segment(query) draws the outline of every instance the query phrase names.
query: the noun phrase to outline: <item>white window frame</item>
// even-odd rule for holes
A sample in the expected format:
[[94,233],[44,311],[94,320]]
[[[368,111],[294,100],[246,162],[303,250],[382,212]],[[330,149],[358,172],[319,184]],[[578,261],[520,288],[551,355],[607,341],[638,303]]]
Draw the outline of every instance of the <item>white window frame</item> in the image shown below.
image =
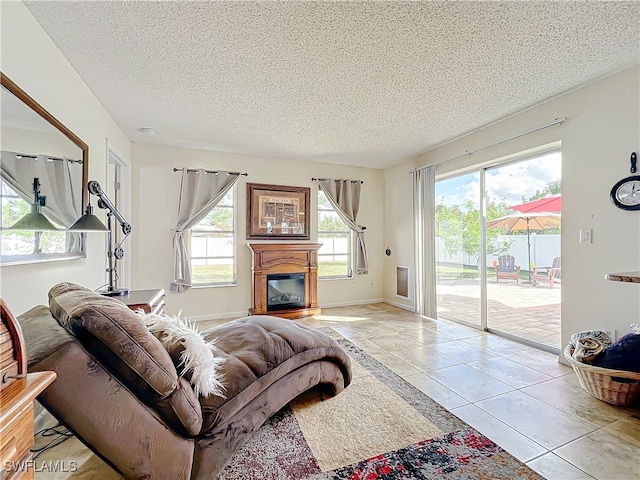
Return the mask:
[[[321,220],[320,215],[323,212],[329,212],[337,215],[336,211],[333,207],[329,208],[321,208],[320,196],[325,194],[320,190],[318,190],[318,205],[317,214],[318,236],[318,242],[322,243],[321,234],[333,234],[338,233],[340,234],[347,233],[347,253],[346,251],[348,271],[346,275],[327,275],[321,276],[319,267],[318,279],[322,280],[341,279],[349,279],[353,278],[353,245],[354,241],[353,232],[342,220],[338,215],[338,218],[343,224],[345,228],[344,230],[335,231],[321,230],[320,225]],[[318,255],[318,267],[322,264],[321,258],[329,256],[335,256],[337,253],[321,253],[319,250]],[[346,255],[341,252],[336,255]]]
[[[210,215],[216,209],[221,208],[225,209],[227,208],[232,209],[232,213],[233,217],[232,221],[233,231],[213,231],[202,229],[198,229],[197,225],[189,229],[189,244],[190,264],[193,278],[194,267],[193,260],[199,260],[231,259],[232,267],[232,281],[219,282],[197,283],[193,281],[193,288],[217,287],[232,286],[237,286],[237,252],[238,240],[237,217],[237,185],[228,191],[232,194],[232,205],[218,205],[207,215]],[[194,257],[192,240],[198,233],[205,237],[208,234],[219,234],[230,233],[233,239],[233,252],[231,256],[227,255],[211,255]]]

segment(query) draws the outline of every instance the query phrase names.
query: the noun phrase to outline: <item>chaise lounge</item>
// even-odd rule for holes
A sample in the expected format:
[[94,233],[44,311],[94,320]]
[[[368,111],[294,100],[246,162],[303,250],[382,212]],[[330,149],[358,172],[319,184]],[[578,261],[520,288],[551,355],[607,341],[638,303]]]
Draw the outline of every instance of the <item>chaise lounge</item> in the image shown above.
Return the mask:
[[224,388],[223,395],[197,395],[189,374],[179,374],[184,346],[167,350],[145,325],[140,316],[118,301],[71,283],[61,283],[49,291],[49,306],[37,306],[18,317],[27,345],[29,371],[53,370],[58,378],[37,400],[92,450],[128,479],[213,479],[237,449],[272,415],[301,393],[318,385],[334,395],[343,390],[351,381],[350,359],[337,342],[322,333],[289,320],[267,316],[252,316],[235,320],[201,333],[205,341],[214,342],[216,355],[222,358],[219,370]]

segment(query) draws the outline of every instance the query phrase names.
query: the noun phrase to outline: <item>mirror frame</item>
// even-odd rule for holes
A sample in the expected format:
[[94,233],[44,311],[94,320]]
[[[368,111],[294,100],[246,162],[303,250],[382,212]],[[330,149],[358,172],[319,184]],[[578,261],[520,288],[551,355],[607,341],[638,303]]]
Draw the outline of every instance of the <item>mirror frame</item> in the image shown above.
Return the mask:
[[[36,114],[45,120],[66,137],[82,151],[82,201],[81,212],[84,212],[88,203],[89,192],[88,191],[88,174],[89,148],[87,144],[83,141],[23,90],[0,70],[0,84],[21,101]],[[8,265],[34,263],[46,262],[64,260],[86,257],[86,234],[83,233],[81,243],[82,247],[80,252],[54,254],[59,256],[44,258],[19,260],[4,262],[0,262],[1,265]]]

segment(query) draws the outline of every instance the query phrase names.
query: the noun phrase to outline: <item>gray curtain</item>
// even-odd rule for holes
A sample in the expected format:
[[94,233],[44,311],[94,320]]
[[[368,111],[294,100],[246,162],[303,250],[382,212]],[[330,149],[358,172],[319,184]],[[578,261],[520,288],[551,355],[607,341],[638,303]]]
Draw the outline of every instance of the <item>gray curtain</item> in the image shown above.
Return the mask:
[[364,235],[365,227],[356,223],[359,207],[361,186],[362,182],[358,180],[350,180],[318,179],[319,188],[324,192],[336,212],[349,228],[356,233],[356,273],[361,274],[368,274],[368,262]]
[[[3,179],[29,204],[33,204],[33,184],[34,178],[39,178],[41,189],[41,195],[46,196],[46,204],[42,211],[45,216],[58,224],[68,228],[81,216],[81,204],[80,193],[76,192],[72,178],[71,163],[69,159],[65,158],[50,161],[46,155],[37,155],[35,159],[23,157],[19,158],[15,152],[1,151],[2,164],[1,173]],[[81,233],[67,232],[67,252],[81,251]]]
[[414,235],[415,277],[415,303],[416,313],[433,318],[437,316],[436,291],[435,243],[435,165],[412,172],[413,197]]
[[201,221],[220,201],[238,180],[239,174],[221,171],[217,173],[208,173],[202,169],[195,171],[189,171],[185,168],[182,173],[177,222],[173,237],[174,259],[174,280],[171,284],[171,292],[182,292],[191,287],[191,273],[190,260],[184,236],[184,232]]

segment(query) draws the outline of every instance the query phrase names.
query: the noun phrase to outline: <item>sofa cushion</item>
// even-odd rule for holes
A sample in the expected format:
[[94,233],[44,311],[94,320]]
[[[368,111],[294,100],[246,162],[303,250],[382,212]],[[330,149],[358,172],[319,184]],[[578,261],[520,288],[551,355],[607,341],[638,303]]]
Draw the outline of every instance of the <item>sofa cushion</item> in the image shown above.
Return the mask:
[[191,434],[197,433],[201,428],[202,416],[197,399],[190,385],[179,377],[169,354],[161,344],[149,331],[137,315],[123,303],[114,298],[103,296],[76,284],[66,282],[54,286],[49,292],[50,311],[60,325],[79,340],[84,348],[99,361],[143,402],[161,412],[169,424],[176,429],[181,425]]

